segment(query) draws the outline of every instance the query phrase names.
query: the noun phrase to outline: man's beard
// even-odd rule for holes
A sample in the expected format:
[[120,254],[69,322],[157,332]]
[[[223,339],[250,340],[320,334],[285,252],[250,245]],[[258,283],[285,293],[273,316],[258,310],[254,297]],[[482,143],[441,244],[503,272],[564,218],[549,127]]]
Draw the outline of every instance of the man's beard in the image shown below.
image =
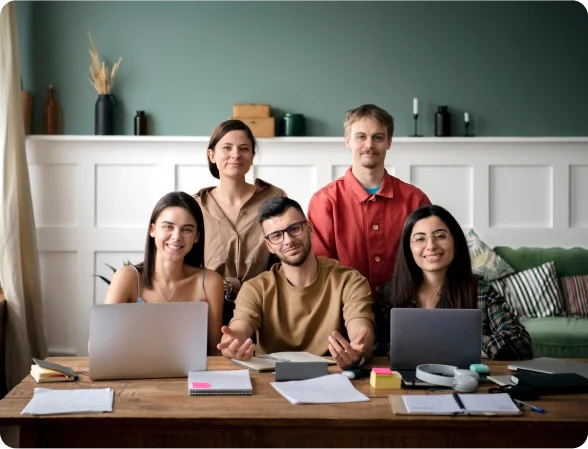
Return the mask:
[[370,169],[374,169],[374,168],[378,167],[379,163],[377,162],[368,162],[366,163],[361,163],[362,167]]
[[[367,160],[367,161],[360,157],[360,162],[362,167],[370,169],[376,168],[381,163],[377,160],[373,159]],[[372,156],[379,156],[379,153],[373,152],[374,151],[371,152]],[[364,152],[362,155],[365,154]]]
[[302,243],[301,247],[302,251],[298,255],[290,257],[286,256],[282,253],[280,258],[281,262],[290,266],[296,267],[300,266],[305,262],[308,257],[310,253],[310,241],[308,245]]

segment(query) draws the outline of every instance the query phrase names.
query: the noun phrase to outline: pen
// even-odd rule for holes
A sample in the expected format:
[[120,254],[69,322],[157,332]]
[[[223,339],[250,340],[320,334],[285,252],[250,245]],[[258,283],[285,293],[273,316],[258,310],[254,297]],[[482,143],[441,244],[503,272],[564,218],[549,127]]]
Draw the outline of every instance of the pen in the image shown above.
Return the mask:
[[531,410],[532,411],[539,413],[545,413],[545,410],[544,410],[540,408],[529,404],[524,402],[517,399],[513,399],[516,404],[517,402],[517,404],[529,407]]
[[456,402],[458,406],[461,410],[461,412],[465,413],[466,412],[465,407],[462,402],[460,398],[458,393],[453,393],[452,395]]

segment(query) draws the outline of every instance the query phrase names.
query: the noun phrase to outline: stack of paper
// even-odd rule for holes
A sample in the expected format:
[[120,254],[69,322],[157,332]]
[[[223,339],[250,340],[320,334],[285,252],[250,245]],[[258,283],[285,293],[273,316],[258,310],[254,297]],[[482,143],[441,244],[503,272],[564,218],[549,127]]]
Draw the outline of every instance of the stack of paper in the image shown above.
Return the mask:
[[85,389],[57,390],[42,388],[35,388],[33,397],[26,407],[22,410],[21,415],[25,414],[34,415],[61,414],[84,413],[95,413],[112,412],[113,406],[114,391],[110,388],[100,389]]
[[336,403],[369,401],[368,397],[361,393],[353,386],[348,378],[342,374],[333,374],[325,376],[301,381],[277,382],[270,383],[280,394],[293,404],[312,403]]

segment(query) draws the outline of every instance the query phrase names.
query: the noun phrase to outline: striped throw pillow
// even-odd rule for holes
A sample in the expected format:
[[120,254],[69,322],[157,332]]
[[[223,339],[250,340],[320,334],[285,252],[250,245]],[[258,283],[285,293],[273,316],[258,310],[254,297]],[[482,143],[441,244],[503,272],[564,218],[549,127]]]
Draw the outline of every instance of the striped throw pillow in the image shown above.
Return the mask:
[[512,312],[518,317],[544,317],[561,315],[563,312],[563,298],[557,281],[554,262],[549,262],[540,266],[525,270],[493,282],[491,284],[506,300]]
[[579,276],[559,277],[559,281],[565,306],[567,316],[574,317],[588,317],[588,275],[583,275]]

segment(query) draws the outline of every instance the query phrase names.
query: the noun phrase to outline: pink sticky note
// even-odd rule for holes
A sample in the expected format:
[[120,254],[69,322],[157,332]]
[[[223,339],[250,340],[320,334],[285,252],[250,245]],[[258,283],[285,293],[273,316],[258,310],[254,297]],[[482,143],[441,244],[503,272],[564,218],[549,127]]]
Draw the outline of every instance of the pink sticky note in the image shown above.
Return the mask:
[[192,382],[192,389],[204,389],[209,388],[211,387],[210,383],[202,382]]
[[388,368],[372,368],[372,371],[377,375],[392,375],[392,371]]

